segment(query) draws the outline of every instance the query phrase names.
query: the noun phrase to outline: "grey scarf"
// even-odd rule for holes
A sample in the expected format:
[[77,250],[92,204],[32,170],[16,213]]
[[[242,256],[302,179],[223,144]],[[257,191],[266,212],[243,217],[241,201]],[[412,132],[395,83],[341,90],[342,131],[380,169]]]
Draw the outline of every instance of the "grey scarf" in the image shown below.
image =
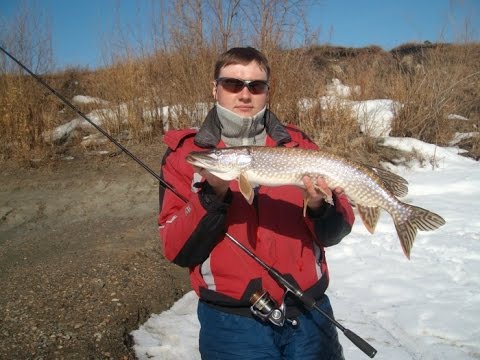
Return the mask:
[[221,133],[221,138],[227,146],[243,146],[254,145],[261,146],[265,145],[266,137],[267,133],[265,128],[264,115],[267,107],[265,107],[252,117],[242,117],[216,103],[218,117],[222,128]]

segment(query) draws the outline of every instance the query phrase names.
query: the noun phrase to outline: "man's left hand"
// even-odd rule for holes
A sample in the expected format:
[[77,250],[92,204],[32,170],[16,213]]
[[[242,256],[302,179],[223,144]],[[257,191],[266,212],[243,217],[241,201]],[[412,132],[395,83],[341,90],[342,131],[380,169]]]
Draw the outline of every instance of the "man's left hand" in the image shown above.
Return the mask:
[[[318,209],[323,205],[325,201],[333,205],[333,192],[329,187],[326,181],[322,176],[318,176],[315,184],[309,176],[305,176],[302,178],[305,188],[305,197],[308,201],[307,205],[310,209],[314,210]],[[333,190],[338,196],[343,192],[343,188],[338,187]]]

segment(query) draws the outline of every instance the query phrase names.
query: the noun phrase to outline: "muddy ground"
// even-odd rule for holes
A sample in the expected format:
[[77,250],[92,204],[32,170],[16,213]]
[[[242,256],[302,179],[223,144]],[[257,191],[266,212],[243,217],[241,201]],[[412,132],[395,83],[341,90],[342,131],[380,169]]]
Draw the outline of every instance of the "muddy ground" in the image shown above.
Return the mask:
[[[169,263],[162,255],[157,234],[156,215],[158,211],[158,181],[124,154],[98,156],[80,152],[69,160],[31,162],[21,167],[12,163],[0,163],[0,359],[135,359],[130,332],[146,321],[152,313],[159,313],[165,310],[190,289],[186,270]],[[137,146],[130,149],[156,171],[159,167],[163,149],[158,145]]]

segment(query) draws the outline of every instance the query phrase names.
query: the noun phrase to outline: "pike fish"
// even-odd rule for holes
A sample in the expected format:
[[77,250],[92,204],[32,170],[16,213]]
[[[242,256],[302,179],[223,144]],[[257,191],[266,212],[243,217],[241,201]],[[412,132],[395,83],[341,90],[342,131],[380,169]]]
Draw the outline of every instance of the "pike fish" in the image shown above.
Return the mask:
[[341,187],[351,203],[356,207],[365,226],[369,232],[373,234],[380,215],[380,209],[384,209],[391,215],[405,256],[410,260],[410,252],[418,230],[427,231],[436,229],[445,224],[445,220],[440,216],[428,210],[402,202],[396,197],[402,197],[408,194],[408,182],[403,178],[386,170],[362,165],[341,157],[321,151],[296,148],[251,146],[241,146],[220,149],[192,152],[186,157],[186,161],[193,165],[207,170],[214,175],[227,181],[237,179],[239,183],[239,189],[248,202],[252,203],[254,195],[253,186],[258,185],[270,186],[293,185],[304,187],[302,179],[305,175],[315,179],[319,176],[323,177],[330,188]]

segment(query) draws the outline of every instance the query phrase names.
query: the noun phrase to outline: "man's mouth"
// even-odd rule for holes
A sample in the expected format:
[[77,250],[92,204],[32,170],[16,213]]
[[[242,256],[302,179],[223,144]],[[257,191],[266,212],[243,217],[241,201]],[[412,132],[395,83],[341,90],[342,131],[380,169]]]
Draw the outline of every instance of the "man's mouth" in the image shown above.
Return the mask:
[[248,111],[253,109],[253,107],[251,106],[237,106],[236,109],[243,111]]

